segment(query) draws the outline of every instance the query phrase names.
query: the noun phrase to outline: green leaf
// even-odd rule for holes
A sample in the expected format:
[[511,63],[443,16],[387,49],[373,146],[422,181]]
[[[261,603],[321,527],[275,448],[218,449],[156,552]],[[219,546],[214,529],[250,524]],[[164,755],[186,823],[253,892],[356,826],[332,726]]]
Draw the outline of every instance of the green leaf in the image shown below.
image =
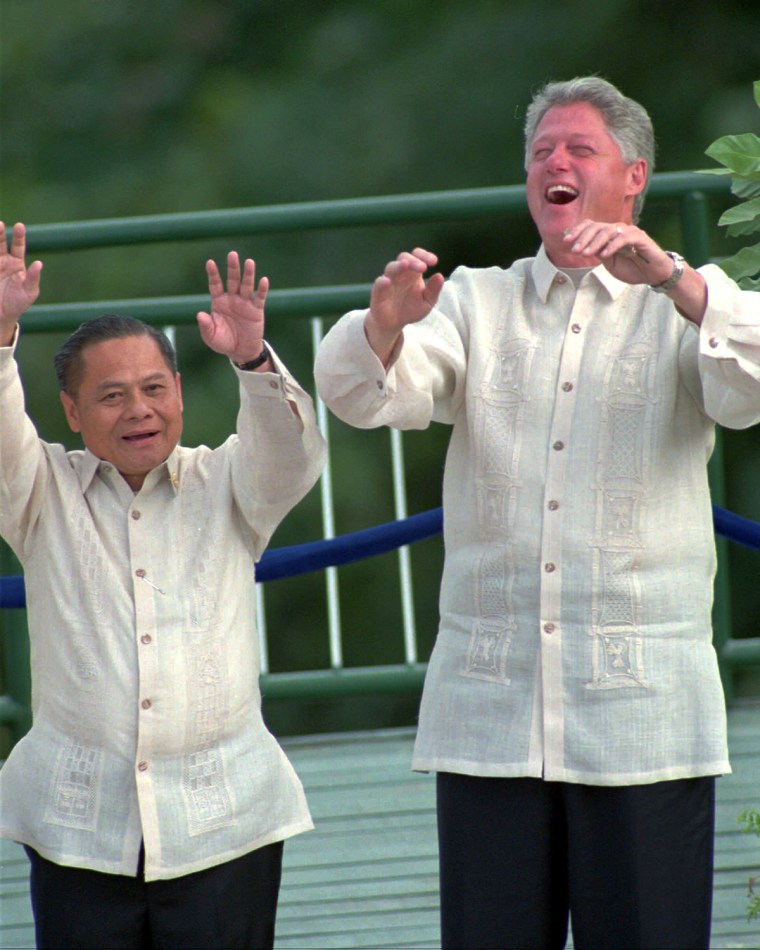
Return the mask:
[[760,292],[760,278],[755,279],[747,278],[742,278],[737,283],[741,289],[751,291]]
[[760,243],[742,249],[734,255],[720,262],[720,265],[727,275],[736,281],[746,278],[753,278],[760,273]]
[[731,188],[732,193],[736,196],[743,199],[749,199],[760,196],[760,181],[742,177],[743,176],[734,176],[732,181]]
[[731,208],[724,212],[718,221],[719,225],[728,227],[728,235],[734,237],[746,236],[760,230],[760,196]]
[[760,80],[754,82],[753,86],[755,102],[760,108]]
[[718,223],[725,226],[751,221],[760,217],[760,198],[756,198],[733,207],[724,212],[721,216]]
[[732,172],[749,178],[760,179],[760,138],[753,133],[744,133],[739,135],[729,135],[718,139],[709,146],[705,154],[729,168]]

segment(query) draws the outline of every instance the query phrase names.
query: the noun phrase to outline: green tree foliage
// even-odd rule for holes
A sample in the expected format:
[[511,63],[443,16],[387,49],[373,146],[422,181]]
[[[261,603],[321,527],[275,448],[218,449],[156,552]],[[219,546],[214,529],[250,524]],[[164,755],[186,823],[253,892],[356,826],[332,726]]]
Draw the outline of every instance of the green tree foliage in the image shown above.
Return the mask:
[[[742,203],[725,211],[719,220],[719,224],[727,228],[727,232],[731,237],[744,238],[760,231],[760,137],[753,133],[723,136],[706,149],[706,154],[726,167],[719,169],[709,169],[706,173],[732,176],[731,189],[733,194],[742,199]],[[721,262],[723,269],[745,289],[760,290],[760,242],[741,249]],[[760,80],[754,83],[754,97],[760,108]]]

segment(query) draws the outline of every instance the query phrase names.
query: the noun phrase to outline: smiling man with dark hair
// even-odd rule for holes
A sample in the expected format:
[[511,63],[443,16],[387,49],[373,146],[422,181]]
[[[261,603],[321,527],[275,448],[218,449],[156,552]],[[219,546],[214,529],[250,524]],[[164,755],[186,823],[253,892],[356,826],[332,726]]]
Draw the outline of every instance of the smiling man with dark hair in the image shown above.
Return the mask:
[[183,401],[173,348],[165,336],[131,317],[103,316],[83,325],[64,345],[55,361],[66,418],[86,447],[76,452],[40,440],[24,409],[24,397],[15,357],[20,317],[37,298],[42,264],[25,265],[25,229],[15,225],[10,248],[0,226],[0,532],[24,566],[32,657],[34,724],[0,771],[0,834],[25,844],[31,863],[31,892],[38,948],[255,948],[272,946],[284,839],[312,827],[300,780],[262,720],[253,569],[279,522],[317,481],[325,454],[311,402],[263,339],[267,278],[255,283],[255,262],[228,255],[226,288],[213,260],[207,263],[212,308],[197,315],[200,333],[210,349],[229,358],[241,388],[237,432],[216,449],[181,447]]

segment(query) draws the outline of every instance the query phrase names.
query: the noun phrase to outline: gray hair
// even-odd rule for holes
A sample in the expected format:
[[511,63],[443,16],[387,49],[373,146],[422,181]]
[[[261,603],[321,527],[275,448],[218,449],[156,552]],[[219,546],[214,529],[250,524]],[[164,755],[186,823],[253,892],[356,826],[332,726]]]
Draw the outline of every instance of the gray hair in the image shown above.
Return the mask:
[[525,161],[526,171],[529,163],[530,150],[538,125],[550,108],[586,101],[601,113],[608,132],[618,145],[624,162],[629,165],[641,158],[647,162],[647,179],[645,187],[635,198],[633,209],[633,221],[638,222],[644,202],[644,196],[654,169],[655,155],[655,139],[651,120],[645,109],[638,103],[622,94],[614,85],[603,79],[591,76],[576,78],[568,81],[547,83],[533,98],[527,110],[524,130],[525,138]]
[[54,365],[59,388],[72,396],[78,388],[82,370],[82,353],[89,346],[108,340],[146,336],[154,340],[172,375],[177,373],[177,362],[175,350],[167,336],[159,330],[133,317],[107,314],[97,317],[81,325],[64,343],[54,358]]

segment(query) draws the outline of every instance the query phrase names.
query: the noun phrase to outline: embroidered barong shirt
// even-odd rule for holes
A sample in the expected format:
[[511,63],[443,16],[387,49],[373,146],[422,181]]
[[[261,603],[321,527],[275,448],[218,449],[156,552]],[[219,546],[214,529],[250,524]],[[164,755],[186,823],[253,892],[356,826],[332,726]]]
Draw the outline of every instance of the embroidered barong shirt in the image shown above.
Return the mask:
[[525,776],[598,785],[636,784],[728,772],[724,700],[711,635],[712,588],[716,562],[706,465],[714,444],[714,422],[740,429],[760,419],[760,294],[743,292],[714,265],[703,267],[710,300],[701,330],[681,317],[668,297],[619,282],[601,265],[575,285],[540,249],[538,257],[515,262],[508,270],[458,268],[446,283],[436,307],[422,322],[407,326],[386,371],[369,346],[362,327],[366,311],[348,314],[332,328],[320,347],[315,368],[319,393],[335,414],[354,426],[423,429],[433,420],[453,425],[443,481],[445,562],[440,595],[440,625],[423,692],[413,768],[488,776]]
[[[236,433],[217,449],[177,447],[135,494],[115,468],[86,451],[72,451],[41,441],[27,416],[12,347],[0,349],[0,531],[23,563],[27,592],[33,678],[33,725],[0,771],[0,834],[29,845],[56,863],[134,876],[144,838],[146,879],[172,878],[212,866],[313,827],[302,787],[289,761],[262,721],[253,570],[277,524],[319,477],[325,452],[309,398],[275,357],[276,373],[239,372],[241,402]],[[297,405],[300,419],[291,410],[288,399]]]

